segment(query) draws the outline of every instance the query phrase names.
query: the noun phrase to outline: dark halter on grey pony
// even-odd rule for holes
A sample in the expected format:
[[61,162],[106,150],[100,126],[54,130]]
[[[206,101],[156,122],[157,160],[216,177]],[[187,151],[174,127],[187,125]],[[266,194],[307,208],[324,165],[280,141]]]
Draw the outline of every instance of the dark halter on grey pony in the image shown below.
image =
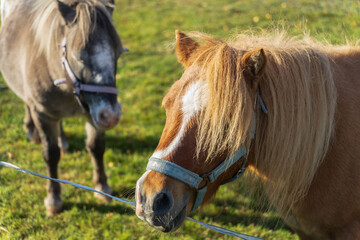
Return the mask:
[[[209,173],[201,176],[182,167],[174,163],[157,158],[152,157],[150,158],[146,169],[149,170],[153,170],[175,178],[183,182],[192,188],[196,188],[197,193],[194,205],[192,211],[196,210],[202,202],[204,197],[207,190],[207,185],[213,182],[223,173],[231,167],[236,163],[242,158],[243,158],[240,169],[232,178],[222,183],[221,185],[237,180],[238,178],[242,176],[246,168],[247,159],[250,149],[248,149],[243,145],[231,156],[229,157]],[[251,140],[253,140],[255,135],[256,129],[256,119],[257,101],[259,101],[262,110],[266,115],[268,112],[262,99],[260,95],[256,94],[254,106],[254,111],[255,111],[253,119],[252,124]],[[205,186],[199,188],[200,183],[205,182]]]
[[[118,91],[116,87],[105,86],[97,85],[85,84],[80,82],[75,75],[71,68],[69,63],[67,59],[66,44],[66,40],[65,36],[61,44],[63,52],[62,61],[63,68],[64,68],[68,75],[68,76],[72,81],[75,89],[74,90],[73,94],[76,99],[84,112],[86,112],[84,104],[80,99],[80,92],[104,93],[117,95]],[[64,84],[67,82],[66,78],[62,78],[54,81],[55,86],[56,85]]]

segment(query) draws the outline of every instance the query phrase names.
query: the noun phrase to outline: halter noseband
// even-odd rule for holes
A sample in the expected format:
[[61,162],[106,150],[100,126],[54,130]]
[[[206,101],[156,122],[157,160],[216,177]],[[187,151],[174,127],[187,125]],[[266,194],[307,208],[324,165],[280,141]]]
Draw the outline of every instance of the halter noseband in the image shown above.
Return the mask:
[[[243,158],[240,169],[231,179],[227,180],[220,185],[222,185],[236,180],[243,175],[247,161],[247,157],[250,149],[247,149],[245,145],[242,145],[234,154],[226,159],[212,171],[204,176],[201,176],[182,167],[176,164],[159,158],[151,157],[148,162],[146,170],[153,170],[161,173],[175,178],[183,182],[192,188],[196,188],[197,193],[194,205],[192,211],[196,210],[202,202],[206,192],[208,183],[212,183],[223,173],[235,164],[242,158]],[[256,94],[254,106],[255,113],[253,118],[252,125],[251,140],[253,140],[255,135],[256,127],[256,112],[257,100],[259,100],[262,110],[266,115],[268,112],[262,99],[260,95]],[[205,182],[205,186],[199,188],[200,183]]]
[[[66,44],[66,39],[64,36],[62,43],[61,43],[63,54],[62,59],[61,59],[63,67],[67,73],[69,78],[70,78],[73,83],[75,89],[74,89],[73,93],[75,98],[78,102],[81,107],[83,112],[86,112],[84,104],[81,102],[80,97],[80,92],[104,93],[117,95],[118,91],[116,87],[105,86],[86,84],[81,83],[77,78],[71,68],[69,63],[67,59]],[[67,82],[66,78],[60,78],[62,79],[57,79],[54,81],[54,85],[57,85],[64,84]]]

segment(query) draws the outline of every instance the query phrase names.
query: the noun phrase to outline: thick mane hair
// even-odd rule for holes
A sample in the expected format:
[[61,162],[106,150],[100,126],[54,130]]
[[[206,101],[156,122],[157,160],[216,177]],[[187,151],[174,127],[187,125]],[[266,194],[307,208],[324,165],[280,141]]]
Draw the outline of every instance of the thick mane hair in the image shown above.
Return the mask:
[[[324,158],[329,146],[334,127],[334,116],[336,107],[337,93],[334,83],[333,70],[337,67],[330,58],[331,52],[337,51],[339,47],[319,43],[312,40],[308,37],[296,38],[289,37],[283,32],[279,32],[274,36],[240,35],[228,43],[212,37],[198,33],[189,34],[203,42],[194,56],[194,65],[202,66],[202,79],[206,79],[208,104],[199,118],[199,127],[197,135],[197,153],[206,152],[208,160],[225,152],[231,155],[242,145],[250,146],[251,125],[254,114],[254,97],[248,91],[241,64],[241,58],[245,52],[261,48],[265,50],[267,61],[264,73],[259,82],[259,88],[268,110],[267,115],[261,111],[260,106],[256,109],[256,132],[253,149],[255,161],[249,166],[249,175],[254,176],[261,180],[269,199],[284,217],[290,213],[294,204],[306,194],[319,166]],[[346,46],[342,48],[352,48]]]
[[[70,48],[75,49],[82,49],[86,44],[90,35],[97,25],[101,25],[115,42],[113,43],[118,44],[120,40],[112,23],[112,17],[107,8],[111,8],[114,6],[107,1],[99,0],[62,0],[62,2],[75,9],[76,12],[75,17],[69,25],[67,36],[67,42]],[[62,42],[65,29],[65,21],[61,15],[58,6],[58,2],[55,0],[33,0],[28,2],[29,6],[24,9],[24,14],[28,15],[32,22],[31,29],[34,35],[35,40],[34,43],[38,48],[38,53],[44,53],[49,58],[53,49],[58,49],[59,44]]]

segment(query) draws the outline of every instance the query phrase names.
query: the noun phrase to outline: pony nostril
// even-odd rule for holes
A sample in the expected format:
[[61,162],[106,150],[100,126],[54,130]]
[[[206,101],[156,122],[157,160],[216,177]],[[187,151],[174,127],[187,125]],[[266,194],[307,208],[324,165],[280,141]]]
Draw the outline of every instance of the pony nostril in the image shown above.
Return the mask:
[[98,120],[99,124],[105,127],[111,127],[115,126],[118,122],[120,118],[119,114],[111,111],[112,110],[106,109],[104,110],[102,110],[98,115]]
[[172,197],[168,194],[163,192],[158,194],[157,194],[154,199],[153,206],[153,210],[156,215],[162,215],[169,211],[172,207],[172,203],[173,203]]
[[109,116],[109,112],[106,110],[104,110],[100,112],[98,116],[100,124],[101,123],[105,123],[105,125],[108,121]]

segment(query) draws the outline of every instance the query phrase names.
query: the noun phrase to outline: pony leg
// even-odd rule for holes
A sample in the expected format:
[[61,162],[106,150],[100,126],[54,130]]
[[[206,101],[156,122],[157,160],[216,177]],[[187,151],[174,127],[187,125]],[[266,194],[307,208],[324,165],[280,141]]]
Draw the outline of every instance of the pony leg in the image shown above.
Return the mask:
[[[31,114],[35,124],[36,128],[38,129],[41,140],[42,146],[42,151],[43,157],[47,165],[48,175],[53,178],[58,178],[57,168],[60,158],[60,149],[58,145],[58,139],[60,132],[59,125],[58,121],[50,118],[44,114],[40,113],[33,109],[31,109]],[[54,216],[62,210],[62,203],[60,195],[61,191],[60,183],[49,180],[47,186],[47,196],[44,201],[48,216]]]
[[62,121],[60,121],[59,126],[60,131],[60,135],[58,139],[58,144],[61,150],[62,155],[63,154],[66,154],[68,151],[69,145],[66,139],[62,124]]
[[[87,122],[86,125],[86,134],[87,132],[86,147],[87,151],[90,153],[92,161],[93,167],[93,180],[96,190],[104,192],[110,194],[112,193],[112,189],[108,185],[103,161],[103,157],[105,149],[105,136],[104,132],[101,132],[95,129],[91,123]],[[109,203],[112,199],[108,197],[100,194],[95,193],[94,195],[104,203]]]
[[26,138],[30,141],[36,144],[38,144],[41,142],[40,137],[32,118],[29,106],[25,105],[25,112],[24,123],[24,127],[27,132],[26,134]]

